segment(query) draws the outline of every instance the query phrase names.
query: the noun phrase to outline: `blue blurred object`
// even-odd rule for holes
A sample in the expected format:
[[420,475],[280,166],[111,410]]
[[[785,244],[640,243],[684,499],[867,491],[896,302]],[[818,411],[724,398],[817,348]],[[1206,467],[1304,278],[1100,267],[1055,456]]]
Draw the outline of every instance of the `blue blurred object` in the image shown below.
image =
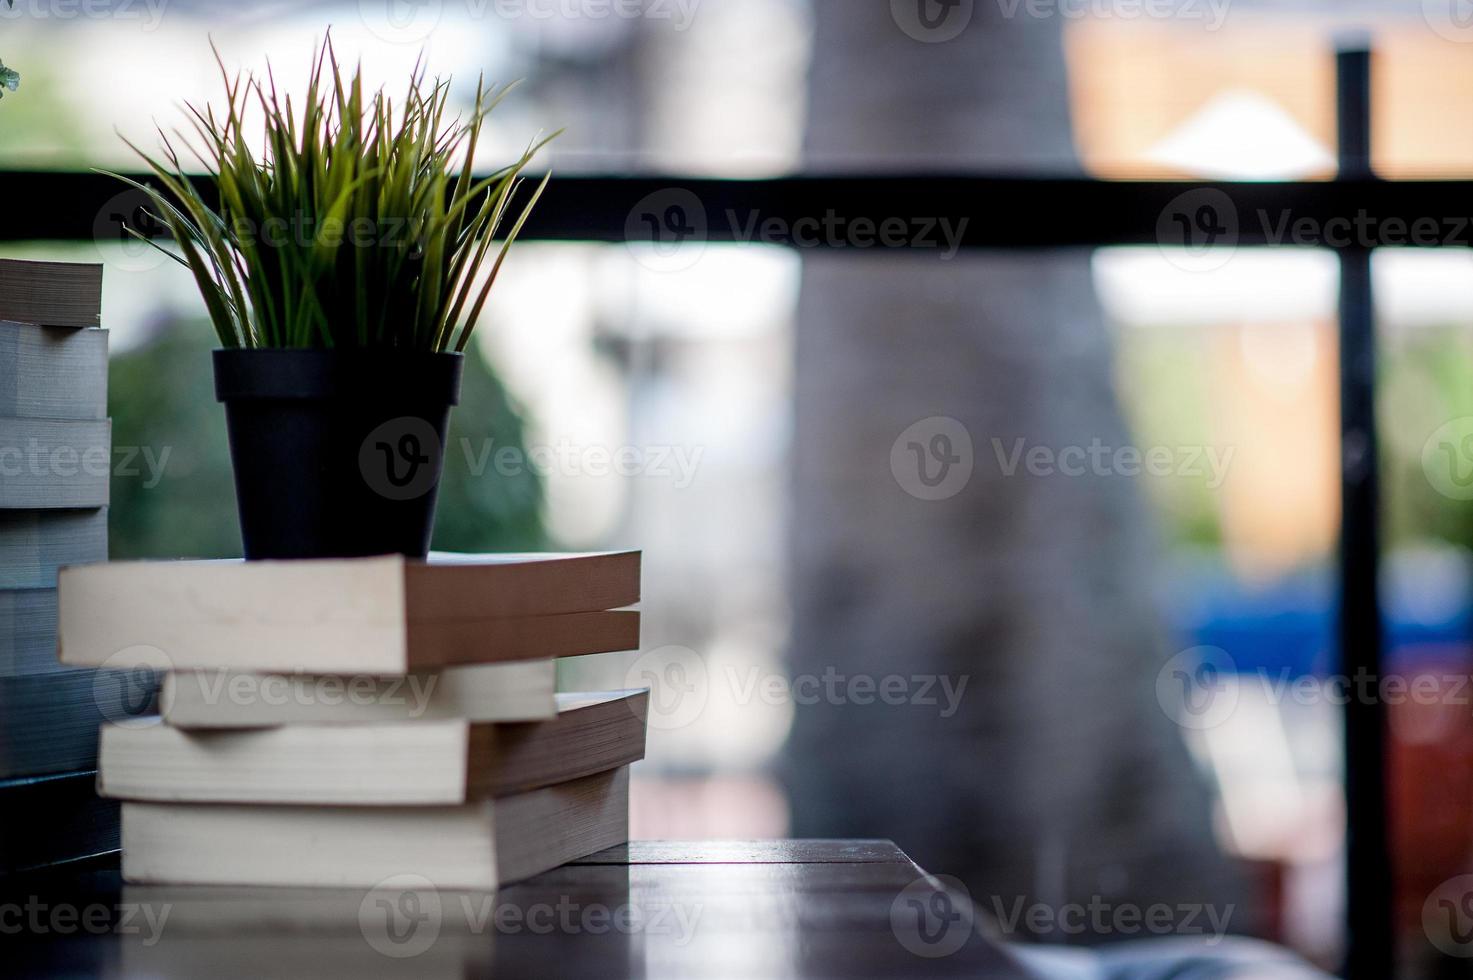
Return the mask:
[[[1264,672],[1277,676],[1288,670],[1290,676],[1336,674],[1334,636],[1335,582],[1330,567],[1297,573],[1268,584],[1245,583],[1219,562],[1191,565],[1175,581],[1169,601],[1169,614],[1181,646],[1215,646],[1228,652],[1240,673]],[[1400,672],[1426,666],[1473,665],[1473,580],[1467,556],[1460,552],[1415,550],[1388,555],[1383,567],[1382,593],[1387,626],[1389,667]]]

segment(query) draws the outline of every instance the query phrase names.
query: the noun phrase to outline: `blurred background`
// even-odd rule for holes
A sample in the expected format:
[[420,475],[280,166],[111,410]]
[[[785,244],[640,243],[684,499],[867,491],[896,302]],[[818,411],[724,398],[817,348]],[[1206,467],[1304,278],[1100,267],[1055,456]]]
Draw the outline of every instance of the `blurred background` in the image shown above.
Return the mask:
[[[1343,817],[1333,609],[1339,506],[1336,315],[1338,265],[1330,251],[1139,248],[957,255],[942,233],[1008,202],[957,200],[954,214],[934,215],[938,245],[901,253],[706,243],[699,232],[659,246],[529,242],[517,248],[479,329],[475,365],[453,429],[435,544],[445,550],[644,549],[644,651],[564,668],[564,687],[657,686],[648,761],[636,770],[636,837],[889,836],[930,871],[959,875],[989,912],[1015,899],[1208,902],[1237,911],[1231,928],[1266,935],[1332,965],[1341,947]],[[1473,27],[1439,3],[1192,0],[1151,4],[846,0],[381,0],[273,3],[118,0],[68,18],[21,0],[0,14],[0,56],[22,79],[0,106],[0,169],[138,169],[119,133],[151,148],[154,125],[181,126],[180,100],[207,103],[222,91],[210,39],[230,69],[272,67],[282,88],[299,87],[314,43],[330,27],[339,55],[396,88],[421,56],[468,103],[477,78],[526,81],[494,118],[485,163],[501,163],[541,130],[567,127],[550,156],[556,173],[760,177],[799,173],[990,173],[1253,180],[1330,178],[1334,171],[1334,43],[1350,27],[1375,39],[1375,168],[1385,178],[1473,176],[1473,88]],[[1426,694],[1392,699],[1394,841],[1407,976],[1438,975],[1451,963],[1422,940],[1424,904],[1442,882],[1473,869],[1473,689],[1468,689],[1473,507],[1473,256],[1464,250],[1381,250],[1375,255],[1386,525],[1384,599],[1394,673]],[[139,451],[114,461],[113,558],[238,554],[228,452],[206,358],[213,339],[188,273],[121,235],[127,195],[99,215],[95,241],[6,245],[6,254],[106,263],[104,326],[112,330],[114,445]],[[1100,939],[1047,927],[1030,930],[1057,942]]]

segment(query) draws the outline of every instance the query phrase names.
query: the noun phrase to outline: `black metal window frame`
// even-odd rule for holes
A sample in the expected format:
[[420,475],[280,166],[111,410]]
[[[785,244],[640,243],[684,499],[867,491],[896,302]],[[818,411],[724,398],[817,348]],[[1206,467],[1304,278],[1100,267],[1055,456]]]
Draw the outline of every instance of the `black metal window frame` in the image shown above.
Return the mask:
[[[762,241],[792,248],[845,248],[841,243],[797,239],[791,230],[833,212],[851,223],[909,216],[952,220],[962,251],[1027,250],[1182,244],[1172,222],[1194,220],[1183,208],[1199,201],[1226,201],[1233,214],[1212,214],[1219,244],[1241,247],[1332,248],[1341,261],[1340,332],[1342,515],[1338,608],[1341,666],[1348,676],[1381,676],[1383,638],[1378,596],[1380,507],[1376,478],[1374,303],[1370,278],[1370,253],[1382,247],[1467,247],[1473,244],[1473,180],[1378,180],[1370,169],[1370,55],[1358,49],[1337,56],[1340,174],[1325,181],[1221,182],[1018,176],[977,173],[814,174],[743,180],[675,175],[557,177],[522,234],[524,241],[601,242],[659,241],[655,225],[635,219],[646,201],[695,198],[707,214],[697,233],[707,243],[741,242],[758,221],[783,230]],[[1345,716],[1345,787],[1347,810],[1347,976],[1378,980],[1393,975],[1394,939],[1385,764],[1386,743],[1384,706],[1349,698]],[[12,203],[0,225],[0,242],[69,242],[117,238],[117,217],[107,213],[121,186],[112,177],[86,172],[0,170],[0,183]],[[1307,243],[1283,232],[1300,221],[1315,229],[1345,229],[1345,237]],[[877,239],[854,255],[913,249]]]

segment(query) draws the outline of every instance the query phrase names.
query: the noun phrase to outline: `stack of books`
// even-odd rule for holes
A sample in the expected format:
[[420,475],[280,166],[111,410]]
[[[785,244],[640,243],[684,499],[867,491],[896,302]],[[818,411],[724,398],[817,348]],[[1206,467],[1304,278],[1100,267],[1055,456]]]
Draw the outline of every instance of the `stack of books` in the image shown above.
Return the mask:
[[273,562],[124,562],[65,568],[60,577],[60,650],[65,664],[163,671],[159,718],[110,724],[102,729],[98,784],[101,795],[122,801],[123,877],[134,883],[371,888],[394,876],[410,875],[437,888],[492,889],[628,840],[628,767],[644,755],[648,691],[556,694],[556,658],[636,649],[640,614],[622,609],[639,601],[640,554],[629,552],[585,555],[432,556],[426,563],[394,557]]
[[99,328],[102,281],[101,265],[19,261],[0,259],[0,871],[11,871],[115,850],[118,842],[117,807],[98,800],[93,790],[97,726],[116,705],[88,670],[64,669],[57,661],[57,571],[63,565],[106,560],[111,438],[107,409],[107,333]]

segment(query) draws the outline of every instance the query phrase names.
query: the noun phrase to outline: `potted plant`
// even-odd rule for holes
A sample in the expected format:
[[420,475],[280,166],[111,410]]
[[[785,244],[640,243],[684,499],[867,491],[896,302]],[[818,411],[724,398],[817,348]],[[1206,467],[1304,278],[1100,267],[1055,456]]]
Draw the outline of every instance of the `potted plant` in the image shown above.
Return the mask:
[[[129,144],[146,162],[161,188],[119,177],[145,193],[179,251],[164,250],[193,273],[222,347],[214,355],[216,394],[225,407],[244,548],[247,559],[351,556],[396,553],[422,558],[428,551],[449,412],[458,399],[463,352],[513,241],[548,183],[545,176],[530,194],[518,194],[525,168],[552,137],[533,142],[519,158],[486,177],[474,177],[471,167],[486,118],[510,90],[478,83],[473,107],[465,117],[451,117],[448,80],[426,83],[423,63],[412,72],[406,97],[398,105],[382,90],[366,94],[360,69],[345,79],[328,38],[316,53],[302,101],[279,98],[273,78],[224,74],[226,104],[219,110],[186,105],[194,136],[174,135],[210,172],[204,190],[185,174],[173,141],[162,133],[162,161]],[[259,159],[251,137],[265,137]],[[246,128],[247,111],[263,120]],[[515,213],[499,247],[493,243]]]
[[[18,89],[20,78],[19,73],[6,65],[0,60],[0,99],[6,91],[14,92]],[[14,0],[6,0],[7,7],[13,7]]]

